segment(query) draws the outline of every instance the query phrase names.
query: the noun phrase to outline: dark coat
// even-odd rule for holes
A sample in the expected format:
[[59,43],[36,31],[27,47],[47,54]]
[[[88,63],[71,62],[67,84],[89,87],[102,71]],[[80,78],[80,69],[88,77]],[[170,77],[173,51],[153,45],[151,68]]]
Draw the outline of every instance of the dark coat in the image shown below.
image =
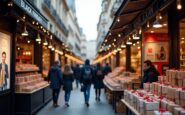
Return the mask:
[[[91,84],[93,79],[94,74],[93,71],[93,69],[89,66],[91,65],[86,65],[82,68],[81,69],[80,82],[81,83],[83,83],[85,85]],[[84,76],[85,70],[85,68],[89,68],[91,71],[91,78],[89,80],[85,80],[83,76]]]
[[[6,71],[5,80],[5,85],[4,83],[5,87],[7,84],[7,80],[9,77],[8,69],[8,65],[6,63],[5,66],[5,73]],[[0,65],[0,72],[2,68],[2,62]]]
[[[101,68],[97,68],[95,71],[95,76],[93,78],[94,87],[95,89],[99,89],[104,88],[103,80],[104,78],[103,69]],[[98,71],[101,71],[102,74],[98,74]]]
[[111,68],[109,66],[105,66],[103,70],[104,75],[106,75],[111,72],[112,72]]
[[80,67],[75,67],[74,70],[74,75],[75,79],[80,80],[81,71]]
[[69,74],[67,75],[63,74],[63,90],[68,91],[70,91],[74,88],[72,88],[72,84],[74,80],[74,78],[73,74]]
[[144,83],[150,82],[150,83],[158,81],[159,72],[154,68],[156,67],[152,67],[148,69],[149,70],[144,71],[144,75],[142,80],[140,88],[143,88]]
[[55,65],[53,66],[52,66],[48,74],[48,79],[50,82],[50,88],[55,89],[60,89],[62,84],[63,84],[62,76],[62,72],[60,68],[58,67],[60,66]]

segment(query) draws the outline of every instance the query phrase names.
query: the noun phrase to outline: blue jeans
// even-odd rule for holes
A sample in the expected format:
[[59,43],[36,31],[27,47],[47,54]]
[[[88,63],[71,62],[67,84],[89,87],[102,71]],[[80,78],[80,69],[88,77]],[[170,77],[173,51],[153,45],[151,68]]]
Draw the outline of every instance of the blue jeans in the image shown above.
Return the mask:
[[77,89],[78,87],[80,83],[80,82],[77,78],[76,81],[76,85]]
[[57,104],[60,91],[60,89],[53,89],[53,94],[52,92],[53,98],[53,103],[56,104]]
[[85,88],[86,86],[84,93],[85,102],[88,103],[90,98],[90,94],[91,84],[85,85]]
[[65,91],[65,102],[69,102],[71,91]]

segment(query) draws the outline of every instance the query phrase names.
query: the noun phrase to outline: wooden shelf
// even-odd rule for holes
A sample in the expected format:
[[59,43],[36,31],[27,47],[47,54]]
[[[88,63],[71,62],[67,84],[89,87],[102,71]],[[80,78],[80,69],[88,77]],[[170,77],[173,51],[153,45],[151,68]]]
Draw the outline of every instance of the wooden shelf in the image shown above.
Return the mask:
[[19,70],[21,71],[16,71],[16,73],[20,73],[33,72],[38,72],[40,70]]
[[123,99],[120,101],[123,102],[135,115],[142,115],[134,108],[132,107],[134,106],[132,106]]

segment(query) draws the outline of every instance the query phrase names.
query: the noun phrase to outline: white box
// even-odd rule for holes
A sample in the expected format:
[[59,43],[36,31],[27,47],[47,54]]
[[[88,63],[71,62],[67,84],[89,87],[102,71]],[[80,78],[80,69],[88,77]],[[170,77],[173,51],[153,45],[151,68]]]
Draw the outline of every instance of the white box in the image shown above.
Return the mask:
[[172,115],[172,113],[168,111],[163,112],[155,111],[154,110],[154,115]]
[[152,101],[154,102],[146,101],[145,99],[144,104],[144,109],[147,111],[154,110],[158,110],[159,108],[159,103],[156,101]]

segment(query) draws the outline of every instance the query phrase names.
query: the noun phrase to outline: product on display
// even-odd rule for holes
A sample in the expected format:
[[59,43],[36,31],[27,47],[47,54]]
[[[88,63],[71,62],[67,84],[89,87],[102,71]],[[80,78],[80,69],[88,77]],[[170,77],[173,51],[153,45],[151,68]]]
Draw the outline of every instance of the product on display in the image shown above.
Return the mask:
[[27,71],[38,71],[39,69],[36,65],[30,64],[17,64],[16,67],[16,72]]
[[44,81],[44,79],[43,79],[41,74],[39,74],[36,72],[34,73],[27,73],[17,74],[16,77],[16,92],[28,92],[28,93],[40,88],[41,88],[48,85],[48,82]]

